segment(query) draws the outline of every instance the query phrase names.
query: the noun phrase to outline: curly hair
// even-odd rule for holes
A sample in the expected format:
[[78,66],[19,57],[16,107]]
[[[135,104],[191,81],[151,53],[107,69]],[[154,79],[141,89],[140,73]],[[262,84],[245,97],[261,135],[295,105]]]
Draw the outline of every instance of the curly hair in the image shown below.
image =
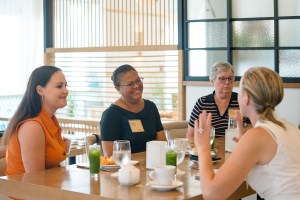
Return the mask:
[[126,73],[130,71],[134,71],[136,72],[135,68],[128,64],[123,64],[125,65],[122,65],[118,67],[114,70],[112,77],[111,75],[111,79],[113,82],[114,86],[120,86],[120,81],[122,76]]

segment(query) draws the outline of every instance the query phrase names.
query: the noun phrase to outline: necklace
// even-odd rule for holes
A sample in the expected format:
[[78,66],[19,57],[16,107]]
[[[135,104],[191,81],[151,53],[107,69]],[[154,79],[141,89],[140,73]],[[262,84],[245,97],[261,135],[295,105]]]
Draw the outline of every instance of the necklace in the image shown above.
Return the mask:
[[132,106],[129,106],[123,98],[121,98],[122,102],[126,105],[131,112],[135,112],[136,113],[140,111],[141,110],[142,100],[141,98],[138,103]]

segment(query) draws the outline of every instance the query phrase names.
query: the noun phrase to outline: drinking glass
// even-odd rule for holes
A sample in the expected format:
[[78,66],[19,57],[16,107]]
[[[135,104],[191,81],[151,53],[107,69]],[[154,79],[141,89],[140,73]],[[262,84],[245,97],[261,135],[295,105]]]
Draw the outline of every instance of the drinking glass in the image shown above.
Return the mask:
[[215,135],[215,129],[212,125],[210,133],[210,144],[212,145],[214,141]]
[[166,158],[166,165],[172,165],[176,167],[177,163],[177,153],[174,149],[173,140],[168,140],[167,143]]
[[131,152],[130,141],[126,140],[115,140],[113,144],[113,157],[116,164],[122,167],[123,166],[130,164],[131,158]]
[[100,171],[100,145],[96,145],[97,144],[93,145],[90,145],[88,151],[88,157],[90,169],[90,173],[92,177],[93,176],[99,173]]
[[[189,143],[188,139],[184,138],[174,138],[176,139],[172,139],[167,142],[168,146],[166,158],[167,162],[168,165],[168,154],[172,154],[171,153],[171,152],[176,153],[176,161],[175,166],[177,166],[182,163],[185,157],[186,151],[187,151],[189,147]],[[183,173],[181,170],[177,169],[176,172],[177,175]],[[169,155],[170,158],[171,155]]]
[[212,155],[215,155],[216,153],[215,145],[214,141],[215,137],[215,129],[212,125],[210,133],[210,139],[211,151]]

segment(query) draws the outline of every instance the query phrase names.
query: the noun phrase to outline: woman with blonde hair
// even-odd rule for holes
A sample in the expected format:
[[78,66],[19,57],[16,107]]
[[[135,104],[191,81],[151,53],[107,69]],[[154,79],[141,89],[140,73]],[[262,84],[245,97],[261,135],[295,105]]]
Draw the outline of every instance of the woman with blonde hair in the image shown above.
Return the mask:
[[[300,158],[298,154],[300,147],[300,133],[298,128],[286,120],[276,115],[275,108],[282,100],[284,94],[283,83],[280,77],[276,72],[264,67],[255,67],[246,71],[240,82],[238,100],[241,112],[237,112],[237,117],[239,133],[238,143],[232,153],[215,175],[211,161],[210,146],[210,138],[209,134],[211,126],[211,114],[204,111],[199,118],[199,122],[195,123],[195,143],[199,156],[199,169],[201,180],[201,186],[204,199],[225,199],[236,190],[245,179],[249,184],[262,198],[276,200],[291,199],[299,199],[300,195]],[[253,128],[243,133],[242,126],[242,118],[241,114],[250,119]]]

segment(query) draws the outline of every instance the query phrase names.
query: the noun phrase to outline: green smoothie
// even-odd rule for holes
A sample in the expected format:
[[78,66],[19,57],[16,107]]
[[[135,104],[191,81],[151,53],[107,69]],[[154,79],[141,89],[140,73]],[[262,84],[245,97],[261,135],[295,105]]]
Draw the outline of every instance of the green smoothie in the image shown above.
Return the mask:
[[177,161],[177,154],[176,152],[172,150],[168,150],[166,153],[166,165],[172,165],[176,167]]
[[98,148],[93,148],[89,149],[89,159],[90,169],[90,173],[94,174],[99,173],[100,169],[100,149]]

